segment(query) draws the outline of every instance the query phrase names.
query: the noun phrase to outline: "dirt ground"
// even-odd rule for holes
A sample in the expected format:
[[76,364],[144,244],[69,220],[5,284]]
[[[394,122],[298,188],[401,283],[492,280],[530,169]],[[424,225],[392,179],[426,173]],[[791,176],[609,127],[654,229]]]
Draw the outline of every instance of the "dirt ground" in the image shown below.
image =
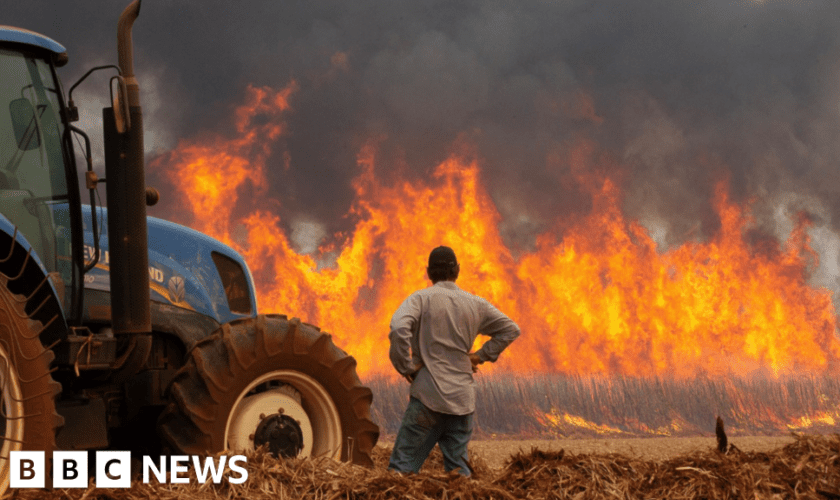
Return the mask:
[[[651,438],[530,440],[472,440],[469,447],[471,454],[482,458],[491,469],[501,469],[508,457],[520,450],[527,452],[535,448],[545,451],[558,451],[562,449],[575,454],[589,453],[608,454],[613,453],[650,460],[667,459],[697,451],[707,451],[716,448],[716,441],[714,437],[655,437]],[[795,441],[792,436],[758,436],[754,437],[730,437],[729,442],[743,451],[768,452],[784,446]],[[381,442],[377,445],[388,449],[394,445],[392,441]]]

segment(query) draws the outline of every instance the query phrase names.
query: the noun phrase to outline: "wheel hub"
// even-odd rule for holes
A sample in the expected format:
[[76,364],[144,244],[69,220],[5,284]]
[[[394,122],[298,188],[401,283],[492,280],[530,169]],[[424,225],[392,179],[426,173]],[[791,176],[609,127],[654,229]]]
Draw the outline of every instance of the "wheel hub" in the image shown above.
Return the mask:
[[255,448],[266,444],[268,449],[273,455],[286,458],[294,457],[298,455],[303,447],[302,431],[300,426],[294,419],[287,415],[276,413],[261,420],[254,435],[254,442]]
[[[225,441],[229,450],[250,450],[261,444],[257,442],[257,429],[268,417],[278,414],[291,418],[298,425],[302,448],[294,455],[299,457],[324,456],[340,459],[342,450],[342,431],[339,413],[329,394],[314,378],[295,370],[276,370],[267,373],[253,380],[243,391],[232,407],[226,428]],[[260,386],[269,382],[283,384],[278,387],[264,388]],[[262,443],[270,442],[270,434],[261,433]]]

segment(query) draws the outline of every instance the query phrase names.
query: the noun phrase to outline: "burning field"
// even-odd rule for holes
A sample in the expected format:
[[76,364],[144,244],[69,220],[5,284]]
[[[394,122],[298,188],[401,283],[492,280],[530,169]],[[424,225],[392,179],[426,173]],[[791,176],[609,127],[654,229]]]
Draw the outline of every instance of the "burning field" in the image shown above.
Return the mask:
[[[290,312],[333,333],[336,342],[355,356],[360,374],[374,392],[373,416],[382,429],[384,446],[396,433],[409,387],[393,373],[386,355],[389,316],[409,293],[427,285],[423,271],[429,248],[442,243],[455,248],[463,267],[459,285],[492,301],[518,321],[523,333],[494,366],[484,366],[478,376],[477,438],[483,440],[551,439],[554,447],[514,452],[496,469],[477,459],[478,480],[467,481],[445,475],[437,462],[416,478],[385,472],[388,450],[380,446],[373,471],[319,460],[287,463],[261,462],[252,475],[257,486],[250,490],[198,488],[195,494],[283,498],[642,498],[840,498],[837,434],[840,411],[837,320],[831,291],[812,282],[820,257],[812,245],[813,218],[807,212],[785,212],[782,222],[790,229],[783,240],[768,237],[753,214],[751,201],[732,201],[725,171],[715,184],[711,201],[717,223],[711,234],[663,247],[640,222],[624,215],[622,178],[601,165],[613,161],[591,141],[580,140],[566,151],[571,182],[589,195],[590,211],[559,217],[527,247],[511,247],[501,233],[502,218],[486,188],[482,162],[465,142],[423,180],[401,178],[400,168],[382,176],[375,139],[359,150],[352,207],[346,215],[350,230],[320,237],[318,248],[303,252],[273,208],[277,202],[267,188],[269,150],[264,145],[285,134],[283,118],[296,85],[279,90],[252,87],[235,114],[237,134],[186,142],[155,161],[178,189],[182,221],[235,247],[251,263],[262,311]],[[696,436],[709,442],[703,450],[669,457],[642,457],[612,453],[573,453],[562,446],[570,439],[610,439]],[[737,443],[748,435],[782,436],[799,433],[792,443],[772,451],[741,450]],[[714,450],[715,418],[722,417],[733,446],[724,454]],[[154,496],[179,495],[183,492],[154,490]]]
[[[685,11],[670,4],[652,17],[631,17],[621,22],[646,29],[581,32],[556,47],[575,46],[572,52],[511,54],[508,69],[480,80],[485,61],[479,28],[449,31],[419,12],[411,21],[430,28],[416,36],[389,32],[379,48],[359,43],[292,46],[328,66],[307,66],[286,84],[247,84],[218,126],[187,137],[157,153],[148,166],[168,194],[160,211],[237,249],[251,265],[261,312],[289,313],[332,333],[336,343],[357,358],[359,374],[374,391],[373,414],[386,439],[396,432],[408,390],[386,357],[388,326],[393,311],[411,292],[428,285],[424,272],[428,250],[442,243],[455,249],[461,264],[460,287],[490,300],[519,324],[523,333],[499,359],[478,374],[477,436],[483,439],[548,439],[712,436],[719,415],[731,436],[809,434],[776,452],[706,452],[660,460],[543,451],[520,454],[476,482],[456,484],[441,474],[405,479],[336,465],[279,465],[264,487],[293,497],[420,498],[424,496],[593,498],[611,493],[650,497],[835,497],[837,439],[817,437],[836,432],[840,413],[840,344],[837,327],[838,255],[836,177],[836,105],[834,52],[802,34],[814,31],[829,40],[837,31],[794,8],[761,9],[764,2],[743,2],[734,14],[754,16],[743,22]],[[820,58],[797,58],[790,75],[777,71],[795,41]],[[690,32],[705,43],[658,43],[633,38],[638,33],[669,33],[677,42]],[[594,22],[600,10],[547,18],[554,34],[558,23]],[[509,12],[495,20],[514,31],[544,24],[535,18],[520,26]],[[652,54],[648,60],[623,48],[637,46]],[[602,41],[631,37],[638,45]]]
[[[254,2],[256,7],[231,9],[227,2],[155,2],[135,30],[143,90],[149,182],[164,194],[149,214],[181,223],[224,242],[242,254],[254,275],[260,313],[282,313],[321,327],[357,361],[358,374],[374,392],[372,412],[386,443],[395,433],[406,403],[407,386],[387,360],[389,319],[408,294],[429,284],[424,271],[430,249],[442,244],[454,248],[462,267],[457,285],[490,301],[518,323],[523,333],[494,365],[483,364],[478,375],[477,437],[481,439],[601,439],[694,437],[709,440],[708,449],[665,459],[540,449],[512,455],[501,469],[479,463],[476,481],[447,477],[438,466],[417,477],[394,476],[383,469],[388,450],[379,447],[374,470],[320,460],[276,462],[258,456],[251,462],[252,482],[239,486],[147,487],[97,494],[104,498],[442,498],[839,498],[840,348],[837,308],[840,301],[840,91],[839,1],[742,0],[738,2],[645,0],[476,2]],[[108,12],[34,0],[5,13],[11,22],[49,33],[79,15],[90,28],[62,36],[74,58],[100,62],[106,30],[92,27]],[[791,435],[796,441],[774,451],[740,450],[739,437]],[[724,454],[713,451],[716,418],[721,417],[735,447]],[[88,115],[89,129],[98,128],[98,115]]]
[[759,231],[748,205],[731,202],[725,176],[717,182],[713,202],[718,229],[705,240],[691,240],[662,251],[644,225],[623,215],[621,183],[602,166],[612,161],[588,141],[582,140],[567,150],[572,182],[589,194],[590,212],[559,217],[528,249],[507,247],[499,229],[501,217],[483,184],[481,165],[466,145],[434,168],[428,180],[381,180],[375,140],[360,150],[354,187],[355,199],[347,216],[353,229],[324,238],[316,252],[299,253],[272,207],[280,203],[267,189],[269,145],[284,133],[283,117],[296,86],[279,90],[250,87],[246,103],[235,110],[236,135],[191,141],[156,159],[153,168],[167,172],[178,191],[179,220],[234,247],[246,257],[257,283],[259,306],[262,312],[287,312],[334,333],[338,344],[352,351],[363,377],[392,373],[383,344],[391,314],[408,294],[429,284],[424,275],[429,248],[444,243],[456,249],[462,269],[459,286],[489,300],[517,321],[524,333],[489,371],[666,378],[778,376],[837,373],[840,350],[831,290],[809,284],[809,275],[820,262],[809,233],[812,222],[804,211],[786,219],[791,231],[781,244]]
[[386,436],[395,433],[407,396],[407,387],[395,374],[387,358],[388,321],[399,303],[413,291],[428,285],[424,272],[429,248],[443,243],[456,249],[462,268],[459,286],[488,299],[516,320],[524,333],[493,366],[484,365],[479,376],[478,433],[484,437],[624,437],[712,435],[715,418],[721,415],[733,435],[784,435],[792,431],[835,432],[840,414],[840,388],[836,382],[840,352],[833,292],[812,282],[821,257],[812,245],[814,217],[806,211],[779,212],[779,224],[789,229],[783,240],[771,237],[753,213],[753,200],[732,201],[726,168],[719,168],[711,200],[716,223],[712,232],[663,248],[644,225],[624,214],[623,170],[594,142],[582,139],[570,145],[560,161],[569,167],[565,181],[586,193],[590,210],[557,217],[527,248],[511,246],[500,230],[504,222],[486,186],[481,159],[465,140],[424,179],[409,178],[400,165],[379,166],[377,140],[369,140],[358,153],[352,206],[345,217],[349,229],[332,235],[318,234],[319,246],[303,253],[294,231],[277,215],[280,202],[270,190],[272,145],[287,134],[285,118],[298,85],[294,83],[282,89],[249,87],[244,103],[233,112],[235,133],[190,140],[154,160],[152,169],[166,173],[177,194],[180,221],[229,244],[245,256],[256,280],[260,311],[290,313],[333,333],[336,343],[357,358],[359,373],[374,390],[374,415]]
[[[734,435],[835,431],[840,412],[837,295],[839,286],[836,175],[835,131],[840,133],[832,61],[840,60],[828,45],[838,32],[810,10],[769,2],[742,2],[723,17],[666,3],[659,9],[643,9],[617,22],[627,30],[604,29],[613,1],[578,12],[572,4],[526,5],[515,14],[500,6],[458,9],[446,22],[426,13],[379,12],[389,24],[337,11],[331,20],[343,27],[314,45],[287,40],[295,55],[280,52],[275,59],[293,75],[241,82],[203,129],[155,151],[147,170],[165,194],[159,213],[229,244],[244,256],[254,275],[260,312],[288,314],[323,328],[358,361],[358,374],[374,388],[374,411],[385,434],[394,433],[406,396],[386,354],[390,316],[411,292],[429,285],[424,271],[429,249],[442,244],[454,248],[462,267],[458,285],[489,300],[518,323],[523,333],[494,365],[481,367],[478,425],[483,436],[707,436],[719,414]],[[793,45],[822,58],[789,58]],[[659,33],[665,38],[638,39],[637,33]],[[538,35],[547,43],[516,45]],[[486,45],[498,35],[512,45]],[[506,71],[498,66],[500,54],[507,54]],[[578,34],[567,40],[558,25]],[[620,47],[646,47],[637,53]]]
[[[572,377],[560,375],[537,375],[531,376],[491,375],[477,379],[476,435],[478,439],[620,439],[624,438],[714,436],[717,417],[722,417],[729,436],[785,436],[793,432],[831,434],[840,431],[840,384],[834,376],[810,377],[760,378],[648,379],[625,377]],[[374,392],[372,415],[380,426],[385,440],[394,440],[408,397],[408,383],[379,378],[367,382]]]

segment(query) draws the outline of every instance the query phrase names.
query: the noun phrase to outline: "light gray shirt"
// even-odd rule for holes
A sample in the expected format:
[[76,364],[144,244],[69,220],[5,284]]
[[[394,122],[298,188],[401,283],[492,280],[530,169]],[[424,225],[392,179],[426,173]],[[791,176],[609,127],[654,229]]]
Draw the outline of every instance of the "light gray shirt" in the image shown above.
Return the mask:
[[468,356],[478,333],[492,337],[477,351],[481,361],[496,361],[499,355],[520,333],[518,325],[486,300],[462,290],[452,281],[439,281],[435,285],[418,291],[409,296],[396,311],[390,323],[390,359],[396,370],[403,375],[415,373],[422,360],[423,366],[411,384],[410,395],[418,399],[431,410],[451,415],[466,415],[475,411],[475,386],[471,363]]

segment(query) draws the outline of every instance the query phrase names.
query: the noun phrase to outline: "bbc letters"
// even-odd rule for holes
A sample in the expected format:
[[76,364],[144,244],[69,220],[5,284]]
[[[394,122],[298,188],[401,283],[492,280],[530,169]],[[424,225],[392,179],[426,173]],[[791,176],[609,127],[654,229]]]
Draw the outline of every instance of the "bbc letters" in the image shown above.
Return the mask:
[[[161,484],[189,483],[194,477],[199,483],[211,482],[218,485],[225,480],[232,484],[242,484],[248,479],[248,473],[245,467],[247,460],[243,455],[208,457],[175,455],[155,457],[142,456],[142,480],[146,485],[153,479]],[[94,471],[89,470],[88,451],[54,451],[52,455],[52,485],[56,488],[88,488],[88,477],[94,477],[96,488],[127,488],[131,486],[132,476],[132,454],[127,451],[95,451]],[[10,488],[45,488],[47,481],[48,465],[44,451],[12,451],[10,455]]]

